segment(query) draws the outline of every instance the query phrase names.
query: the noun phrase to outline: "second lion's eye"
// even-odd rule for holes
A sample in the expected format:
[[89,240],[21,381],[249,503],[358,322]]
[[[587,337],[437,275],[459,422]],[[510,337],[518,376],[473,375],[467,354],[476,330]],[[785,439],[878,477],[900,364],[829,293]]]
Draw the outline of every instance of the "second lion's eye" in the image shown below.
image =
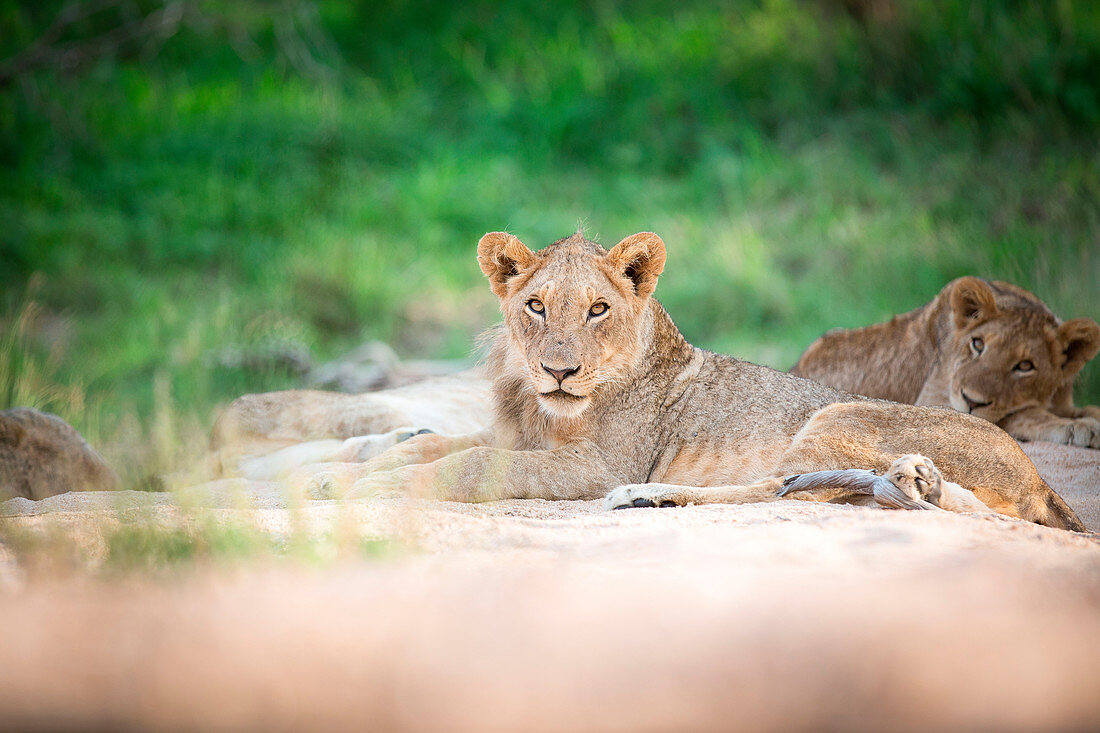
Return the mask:
[[1030,372],[1034,370],[1034,364],[1029,360],[1025,360],[1015,365],[1014,369],[1019,372],[1024,373]]
[[984,340],[979,337],[975,337],[970,340],[970,345],[976,354],[981,354],[984,349]]
[[600,302],[592,305],[589,311],[589,317],[596,317],[602,315],[608,311],[609,307],[606,303]]
[[527,307],[533,312],[537,314],[543,314],[545,309],[543,304],[540,300],[536,299],[532,299],[527,302]]

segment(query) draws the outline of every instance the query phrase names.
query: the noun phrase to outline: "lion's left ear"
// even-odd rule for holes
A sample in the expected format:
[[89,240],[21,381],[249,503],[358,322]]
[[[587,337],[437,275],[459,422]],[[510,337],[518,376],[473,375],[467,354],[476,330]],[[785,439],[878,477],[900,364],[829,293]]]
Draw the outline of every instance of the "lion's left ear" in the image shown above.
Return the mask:
[[954,281],[950,296],[950,303],[954,316],[956,327],[960,329],[989,319],[997,315],[998,310],[993,293],[988,284],[979,278],[967,276]]
[[615,269],[633,282],[635,293],[642,299],[649,297],[655,289],[658,277],[663,270],[666,259],[665,242],[657,235],[650,232],[641,232],[625,238],[608,252],[607,261]]
[[1065,322],[1058,328],[1058,336],[1063,348],[1066,359],[1063,366],[1063,375],[1070,376],[1076,375],[1100,350],[1100,325],[1088,318],[1077,318]]

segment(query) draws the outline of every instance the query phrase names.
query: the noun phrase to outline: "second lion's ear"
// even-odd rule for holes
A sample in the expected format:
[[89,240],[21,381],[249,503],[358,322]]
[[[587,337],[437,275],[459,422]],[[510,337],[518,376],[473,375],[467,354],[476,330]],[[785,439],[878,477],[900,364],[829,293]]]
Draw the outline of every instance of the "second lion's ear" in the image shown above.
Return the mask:
[[484,235],[478,243],[477,256],[480,267],[489,280],[492,291],[500,298],[504,298],[508,291],[507,282],[534,262],[536,255],[515,236],[504,232],[492,232]]
[[978,322],[987,320],[997,314],[998,310],[992,290],[986,282],[976,277],[963,277],[956,281],[950,295],[950,303],[954,316],[956,327],[961,328]]
[[1077,318],[1065,322],[1058,328],[1058,336],[1065,354],[1065,361],[1063,365],[1063,372],[1066,377],[1076,375],[1100,350],[1100,325],[1088,318]]
[[646,298],[653,293],[659,276],[663,270],[666,259],[666,252],[663,240],[656,234],[649,232],[642,232],[630,236],[619,242],[608,254],[607,259],[609,264],[633,283],[635,292],[641,298]]

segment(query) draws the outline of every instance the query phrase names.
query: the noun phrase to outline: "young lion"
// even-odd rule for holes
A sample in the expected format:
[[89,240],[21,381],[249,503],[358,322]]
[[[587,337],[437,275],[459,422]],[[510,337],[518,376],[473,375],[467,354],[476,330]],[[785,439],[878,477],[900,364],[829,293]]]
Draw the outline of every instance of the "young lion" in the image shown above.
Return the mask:
[[692,347],[652,296],[665,262],[665,244],[652,232],[631,235],[608,252],[578,233],[534,253],[510,233],[486,233],[478,245],[478,261],[499,301],[505,322],[496,334],[489,361],[496,413],[492,428],[469,436],[418,435],[363,463],[320,464],[311,468],[313,492],[352,482],[350,495],[393,489],[450,500],[479,501],[507,498],[590,499],[608,494],[609,506],[675,506],[691,503],[739,503],[774,500],[781,494],[808,488],[792,475],[831,469],[873,469],[884,481],[866,471],[838,471],[830,482],[817,473],[811,488],[848,488],[847,495],[870,492],[883,505],[910,508],[936,507],[947,488],[949,509],[982,506],[1031,521],[1079,531],[1085,528],[1069,507],[1045,484],[1013,439],[989,422],[953,412],[869,400],[780,372]]
[[1074,407],[1072,397],[1073,380],[1086,363],[1100,351],[1100,325],[1084,317],[1062,322],[1036,296],[1012,284],[965,277],[950,282],[930,303],[886,322],[858,329],[832,331],[819,338],[804,353],[790,373],[850,392],[909,404],[950,407],[991,421],[1019,440],[1041,440],[1100,449],[1100,407]]

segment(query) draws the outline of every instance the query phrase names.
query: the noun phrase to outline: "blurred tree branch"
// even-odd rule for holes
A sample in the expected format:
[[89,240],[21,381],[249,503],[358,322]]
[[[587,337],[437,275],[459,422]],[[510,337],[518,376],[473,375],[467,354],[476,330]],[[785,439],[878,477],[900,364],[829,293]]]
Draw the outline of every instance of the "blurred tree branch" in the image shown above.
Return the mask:
[[335,45],[324,31],[315,4],[290,1],[284,4],[282,12],[273,19],[273,28],[278,51],[281,57],[285,58],[297,72],[304,76],[320,80],[327,80],[335,71],[319,61],[314,54],[314,48],[330,59],[338,59],[339,55]]
[[121,0],[102,0],[98,2],[74,2],[63,7],[49,27],[25,50],[0,63],[0,84],[8,85],[18,76],[46,68],[70,72],[100,58],[116,56],[125,45],[142,40],[146,51],[157,48],[178,32],[187,13],[194,10],[190,4],[181,0],[172,0],[144,14],[127,13],[131,16],[119,24],[89,38],[66,41],[61,40],[67,31],[77,23],[109,9],[132,5]]
[[[7,86],[20,77],[42,70],[72,73],[100,59],[115,58],[136,50],[146,57],[153,55],[186,25],[201,31],[225,32],[234,51],[247,62],[255,62],[261,55],[261,50],[243,22],[231,16],[230,10],[193,0],[167,0],[145,9],[133,0],[86,0],[65,4],[47,28],[23,50],[0,62],[0,86]],[[314,3],[287,0],[271,13],[261,4],[255,16],[270,20],[277,56],[300,74],[320,81],[329,79],[335,70],[321,61],[318,56],[337,62],[340,54],[323,27]],[[87,27],[92,19],[99,21],[100,29],[89,33]]]

